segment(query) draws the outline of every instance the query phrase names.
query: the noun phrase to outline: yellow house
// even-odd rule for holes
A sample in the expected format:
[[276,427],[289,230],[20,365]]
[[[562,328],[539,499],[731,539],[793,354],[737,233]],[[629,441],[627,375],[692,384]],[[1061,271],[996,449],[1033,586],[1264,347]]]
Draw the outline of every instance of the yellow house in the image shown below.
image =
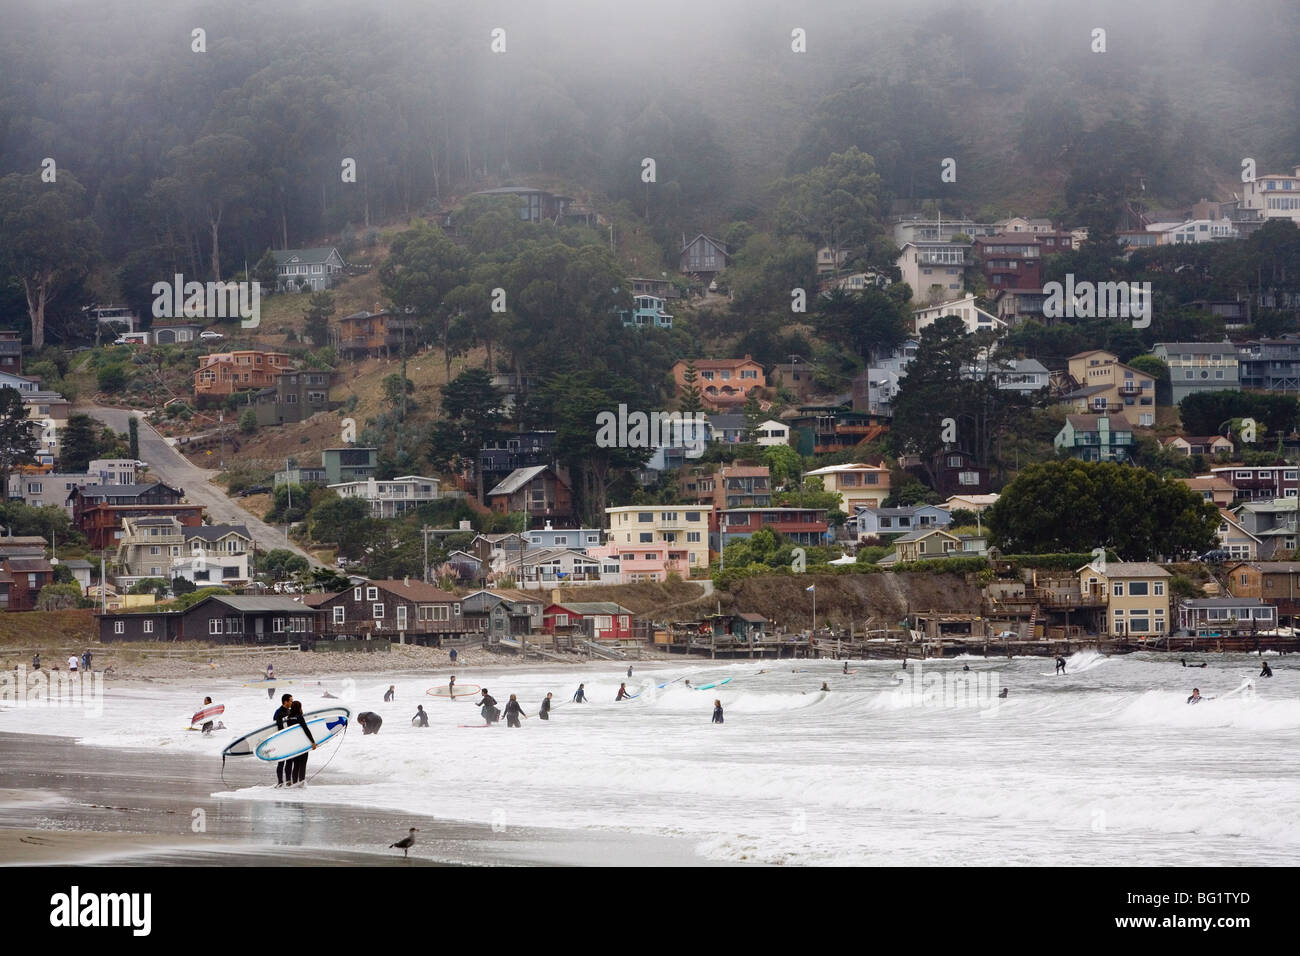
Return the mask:
[[1138,427],[1154,426],[1155,406],[1155,381],[1152,376],[1119,362],[1116,355],[1102,350],[1093,350],[1076,354],[1067,361],[1070,377],[1078,384],[1078,388],[1063,397],[1079,412],[1085,414],[1108,414],[1122,412]]
[[859,464],[855,463],[823,467],[805,473],[805,478],[812,477],[822,478],[825,491],[841,494],[841,510],[852,516],[858,506],[874,509],[879,508],[890,493],[890,473],[888,468],[882,465]]
[[1104,632],[1111,636],[1152,637],[1168,634],[1170,627],[1170,605],[1168,587],[1169,572],[1151,562],[1094,562],[1077,569],[1082,593],[1103,596],[1106,600]]
[[712,506],[688,505],[642,505],[605,508],[609,522],[608,545],[650,545],[661,544],[667,546],[665,568],[686,576],[695,569],[707,569],[709,562],[709,535]]

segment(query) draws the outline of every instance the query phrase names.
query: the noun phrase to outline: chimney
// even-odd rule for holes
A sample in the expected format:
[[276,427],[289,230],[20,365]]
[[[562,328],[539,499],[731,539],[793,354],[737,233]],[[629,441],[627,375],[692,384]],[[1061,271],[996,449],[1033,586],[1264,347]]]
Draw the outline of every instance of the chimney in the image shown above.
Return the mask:
[[410,586],[410,580],[409,576],[405,576],[403,580],[404,587],[409,588]]
[[551,600],[553,604],[559,604],[561,601],[561,594],[560,589],[556,588],[551,590]]

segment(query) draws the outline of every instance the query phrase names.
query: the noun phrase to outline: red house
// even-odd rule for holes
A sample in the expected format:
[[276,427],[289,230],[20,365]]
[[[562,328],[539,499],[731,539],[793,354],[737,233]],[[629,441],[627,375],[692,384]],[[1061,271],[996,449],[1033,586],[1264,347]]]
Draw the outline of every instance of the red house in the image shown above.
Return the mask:
[[11,611],[33,611],[41,589],[53,580],[53,568],[47,560],[42,557],[6,558],[0,566],[0,609]]
[[565,602],[548,604],[543,613],[543,632],[550,634],[559,632],[579,633],[595,640],[624,640],[633,638],[631,610],[612,602]]
[[96,550],[115,547],[121,535],[123,517],[133,517],[175,515],[184,527],[202,526],[202,505],[183,503],[183,490],[173,488],[160,482],[149,484],[89,486],[75,486],[68,498],[73,507],[73,525],[87,537],[90,548]]

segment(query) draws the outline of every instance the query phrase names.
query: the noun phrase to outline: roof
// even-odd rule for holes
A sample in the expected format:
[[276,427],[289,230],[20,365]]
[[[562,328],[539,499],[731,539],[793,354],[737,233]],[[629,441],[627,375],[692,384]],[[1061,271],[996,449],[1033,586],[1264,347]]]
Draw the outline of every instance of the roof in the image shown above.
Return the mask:
[[1087,568],[1105,574],[1106,578],[1171,577],[1170,573],[1153,562],[1107,562],[1104,567],[1104,571],[1090,562],[1076,570],[1081,571]]
[[1217,435],[1203,436],[1177,435],[1161,439],[1161,444],[1170,444],[1180,439],[1189,444],[1203,444],[1207,445],[1217,442],[1228,442],[1231,444],[1230,440],[1222,436]]
[[954,540],[959,540],[957,537],[942,529],[938,528],[923,528],[912,531],[893,540],[896,543],[917,541],[934,534],[941,534]]
[[1236,355],[1236,346],[1229,342],[1219,343],[1156,343],[1153,348],[1163,348],[1168,352],[1176,354],[1226,354],[1235,359]]
[[1012,371],[1018,373],[1042,373],[1046,374],[1049,370],[1040,362],[1036,359],[1030,358],[1023,358],[1010,361],[1006,363],[1002,371]]
[[1063,397],[1066,399],[1085,398],[1110,389],[1111,385],[1102,384],[1102,385],[1085,386],[1068,393]]
[[845,472],[863,471],[880,472],[888,472],[887,468],[882,465],[873,465],[862,463],[845,464],[826,466],[806,472],[805,476],[815,476]]
[[738,612],[732,616],[752,623],[767,623],[767,619],[764,615],[745,612]]
[[72,490],[74,494],[80,491],[83,497],[92,499],[110,497],[137,497],[159,487],[164,487],[179,494],[183,491],[160,481],[142,484],[94,485],[78,486]]
[[0,538],[0,549],[8,547],[30,547],[37,546],[43,548],[49,543],[46,539],[40,536],[15,536],[5,535]]
[[1249,597],[1230,597],[1186,599],[1180,602],[1182,606],[1196,608],[1207,608],[1225,606],[1270,606],[1269,603],[1259,598]]
[[90,569],[94,567],[92,563],[83,559],[74,559],[62,561],[62,565],[71,569]]
[[[1068,357],[1066,361],[1071,361],[1075,359],[1086,357],[1091,355],[1100,354],[1114,355],[1115,354],[1103,349],[1095,349],[1091,350],[1087,350]],[[1118,360],[1117,355],[1115,360]]]
[[504,495],[511,494],[521,489],[549,468],[545,465],[541,465],[515,469],[488,492],[488,496]]
[[855,507],[855,513],[861,514],[870,512],[880,517],[913,516],[918,512],[927,509],[946,512],[947,510],[937,505],[923,504],[912,506],[881,508],[870,508],[860,505]]
[[703,369],[707,370],[714,369],[730,369],[747,364],[761,365],[761,363],[755,360],[750,355],[746,355],[742,358],[680,360],[677,364],[685,366],[693,364],[697,370]]
[[560,601],[553,604],[578,613],[583,616],[598,615],[612,615],[633,614],[630,610],[614,602],[570,602]]
[[683,245],[678,255],[684,252],[702,238],[716,247],[725,255],[729,255],[726,244],[720,240],[715,239],[705,234],[701,233]]
[[273,255],[277,265],[288,263],[296,257],[297,261],[306,264],[323,264],[329,259],[331,255],[337,253],[336,246],[299,249],[293,249],[273,251]]
[[455,602],[459,600],[454,594],[422,581],[405,579],[401,580],[390,579],[386,580],[371,580],[367,582],[367,586],[375,586],[395,595],[413,600],[422,601]]
[[1231,570],[1243,566],[1250,566],[1265,574],[1284,573],[1288,574],[1300,573],[1300,562],[1274,561],[1242,561],[1231,566]]
[[[548,562],[565,555],[570,555],[577,561],[583,561],[595,564],[599,563],[597,559],[574,549],[562,547],[555,547],[530,550],[523,552],[522,565],[533,565]],[[516,559],[511,559],[511,565],[515,564]]]
[[727,414],[709,414],[706,419],[711,427],[718,429],[741,428],[745,427],[745,416],[741,413],[729,413]]
[[7,570],[11,572],[29,572],[52,571],[53,569],[50,563],[43,557],[11,557],[6,559]]
[[232,533],[240,535],[251,540],[251,536],[246,526],[242,525],[210,525],[182,528],[182,533],[187,541],[196,538],[200,538],[206,541],[215,541]]
[[1071,426],[1080,431],[1099,431],[1099,418],[1108,418],[1110,422],[1110,431],[1132,430],[1133,426],[1121,412],[1107,415],[1068,415],[1067,420]]
[[335,597],[337,593],[321,592],[313,592],[302,595],[302,603],[313,608],[319,607]]
[[244,596],[212,595],[191,607],[197,607],[209,601],[219,602],[235,610],[246,613],[274,612],[278,611],[289,612],[301,611],[310,608],[302,602],[289,597],[275,596],[262,597]]

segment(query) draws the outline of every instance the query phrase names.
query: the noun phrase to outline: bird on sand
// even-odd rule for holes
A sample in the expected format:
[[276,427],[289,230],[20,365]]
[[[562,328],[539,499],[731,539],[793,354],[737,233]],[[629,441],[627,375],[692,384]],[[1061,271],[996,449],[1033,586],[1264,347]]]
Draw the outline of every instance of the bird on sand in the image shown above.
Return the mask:
[[408,849],[413,846],[415,842],[415,838],[414,834],[418,832],[417,828],[411,827],[406,837],[390,845],[390,848],[403,848],[404,858],[407,858]]

